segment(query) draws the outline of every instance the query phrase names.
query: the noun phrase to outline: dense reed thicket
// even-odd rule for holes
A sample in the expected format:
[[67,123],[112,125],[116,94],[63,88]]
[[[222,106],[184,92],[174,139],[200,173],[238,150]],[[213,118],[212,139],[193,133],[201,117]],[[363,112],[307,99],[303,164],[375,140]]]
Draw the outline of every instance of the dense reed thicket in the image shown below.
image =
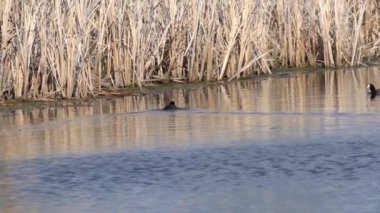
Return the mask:
[[117,88],[133,85],[142,86],[151,81],[202,81],[241,78],[260,73],[270,73],[272,69],[280,67],[329,66],[356,65],[380,55],[380,3],[374,0],[224,0],[55,0],[0,0],[0,40],[1,44],[0,59],[0,98],[83,97],[100,93],[105,88]]

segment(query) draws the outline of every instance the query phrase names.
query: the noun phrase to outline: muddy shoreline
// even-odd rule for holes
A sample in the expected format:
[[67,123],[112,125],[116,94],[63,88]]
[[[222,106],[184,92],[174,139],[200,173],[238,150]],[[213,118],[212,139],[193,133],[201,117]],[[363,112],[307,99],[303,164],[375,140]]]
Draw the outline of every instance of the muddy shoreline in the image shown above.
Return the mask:
[[[101,99],[106,99],[121,98],[129,96],[139,96],[152,95],[156,94],[165,93],[178,89],[182,89],[189,90],[196,89],[201,87],[214,86],[229,83],[226,79],[223,81],[218,81],[193,83],[157,83],[153,84],[145,85],[141,89],[137,87],[132,87],[112,89],[106,89],[100,93],[92,97],[84,98],[56,99],[53,98],[49,99],[46,98],[42,99],[20,99],[22,98],[7,100],[0,100],[0,111],[11,111],[20,109],[23,110],[29,110],[37,108],[54,107],[82,106],[87,106],[91,105],[95,101]],[[238,81],[251,80],[253,79],[244,79]]]

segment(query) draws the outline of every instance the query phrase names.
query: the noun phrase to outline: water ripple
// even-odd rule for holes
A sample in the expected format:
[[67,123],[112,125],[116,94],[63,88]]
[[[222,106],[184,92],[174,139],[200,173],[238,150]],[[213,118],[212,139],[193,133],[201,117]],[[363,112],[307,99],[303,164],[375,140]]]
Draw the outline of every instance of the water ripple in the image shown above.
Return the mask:
[[358,180],[364,175],[373,175],[380,174],[380,147],[378,143],[372,142],[362,143],[358,142],[333,144],[327,143],[321,144],[275,145],[270,146],[250,145],[188,150],[174,150],[127,152],[105,155],[43,159],[37,159],[24,162],[16,162],[7,166],[12,172],[0,178],[10,178],[26,183],[20,190],[30,193],[50,196],[64,190],[64,195],[82,196],[82,192],[94,193],[99,192],[107,193],[122,190],[134,190],[138,188],[147,189],[151,186],[176,189],[192,190],[209,185],[222,183],[231,184],[242,184],[246,182],[258,180],[273,180],[283,177],[290,177],[301,180],[320,179],[345,181]]

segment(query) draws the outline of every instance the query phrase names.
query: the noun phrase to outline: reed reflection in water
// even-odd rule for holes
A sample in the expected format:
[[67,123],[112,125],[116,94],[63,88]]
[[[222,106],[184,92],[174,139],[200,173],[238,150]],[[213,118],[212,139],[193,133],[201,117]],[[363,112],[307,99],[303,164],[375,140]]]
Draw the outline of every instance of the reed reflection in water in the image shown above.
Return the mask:
[[[48,107],[36,109],[0,111],[0,212],[203,212],[325,212],[378,212],[380,200],[378,193],[380,189],[380,136],[378,132],[380,124],[380,98],[369,99],[366,90],[366,83],[380,84],[380,72],[376,66],[362,69],[318,72],[282,72],[270,77],[215,85],[174,90],[165,94],[157,94],[109,99],[105,98],[79,104],[65,102],[59,107]],[[188,110],[170,111],[159,110],[171,99]]]
[[[0,112],[1,127],[0,132],[0,159],[7,160],[80,153],[89,153],[127,149],[163,147],[187,147],[193,145],[199,145],[247,142],[284,141],[311,139],[315,137],[322,137],[327,134],[339,135],[339,133],[354,127],[350,121],[355,114],[362,113],[366,118],[361,122],[369,122],[374,118],[371,113],[379,112],[379,101],[369,99],[366,93],[366,85],[369,81],[380,84],[380,75],[376,66],[354,70],[315,72],[296,72],[280,73],[275,76],[256,80],[248,80],[218,85],[175,90],[165,94],[94,100],[91,104],[77,105],[70,104],[60,107],[47,107],[40,109],[6,111]],[[189,110],[170,112],[159,111],[165,104],[165,98],[169,95],[179,106],[188,107]]]

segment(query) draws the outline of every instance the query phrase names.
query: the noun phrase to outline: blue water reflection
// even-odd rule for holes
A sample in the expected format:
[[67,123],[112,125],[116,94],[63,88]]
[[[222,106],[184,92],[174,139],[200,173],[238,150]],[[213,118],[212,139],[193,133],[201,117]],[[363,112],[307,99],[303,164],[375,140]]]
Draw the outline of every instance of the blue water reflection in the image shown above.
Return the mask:
[[6,166],[7,174],[0,179],[20,183],[11,189],[23,202],[24,208],[38,204],[35,210],[48,212],[57,209],[67,210],[96,211],[108,209],[115,211],[139,211],[143,209],[152,212],[160,212],[175,211],[188,212],[220,209],[221,211],[298,212],[319,212],[323,211],[346,212],[376,212],[380,207],[378,192],[380,188],[380,144],[376,141],[360,141],[353,139],[349,141],[329,141],[309,144],[299,143],[260,145],[233,145],[225,147],[212,147],[181,150],[166,150],[128,151],[116,153],[31,160],[23,162],[16,162]]

